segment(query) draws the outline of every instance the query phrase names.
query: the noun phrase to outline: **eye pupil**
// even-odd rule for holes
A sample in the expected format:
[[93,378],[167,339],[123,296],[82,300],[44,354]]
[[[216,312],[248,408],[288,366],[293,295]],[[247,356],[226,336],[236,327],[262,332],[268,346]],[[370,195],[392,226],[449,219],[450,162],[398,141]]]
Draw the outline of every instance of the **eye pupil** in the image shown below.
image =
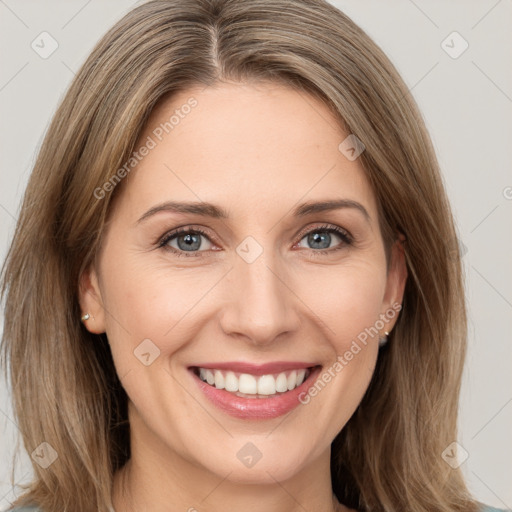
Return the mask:
[[[188,233],[177,238],[179,249],[187,251],[196,250],[200,248],[201,244],[201,240],[200,239],[201,235],[197,234]],[[183,245],[181,242],[181,239],[185,241]]]
[[[308,242],[312,244],[321,243],[327,241],[327,244],[321,247],[315,247],[317,248],[324,249],[329,248],[331,240],[331,236],[329,233],[325,232],[320,232],[318,231],[313,233],[308,236]],[[321,233],[323,234],[318,234]]]

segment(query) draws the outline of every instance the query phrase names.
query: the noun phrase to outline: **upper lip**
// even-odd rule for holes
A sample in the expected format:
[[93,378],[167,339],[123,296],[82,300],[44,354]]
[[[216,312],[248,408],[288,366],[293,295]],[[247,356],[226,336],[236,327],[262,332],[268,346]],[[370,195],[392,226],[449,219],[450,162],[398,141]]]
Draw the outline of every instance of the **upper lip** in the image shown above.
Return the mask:
[[255,375],[264,375],[284,372],[284,371],[297,369],[310,368],[318,365],[316,363],[295,361],[279,361],[262,364],[255,364],[247,362],[241,362],[234,361],[230,362],[207,362],[191,366],[191,368],[195,368],[216,369],[241,373],[245,373]]

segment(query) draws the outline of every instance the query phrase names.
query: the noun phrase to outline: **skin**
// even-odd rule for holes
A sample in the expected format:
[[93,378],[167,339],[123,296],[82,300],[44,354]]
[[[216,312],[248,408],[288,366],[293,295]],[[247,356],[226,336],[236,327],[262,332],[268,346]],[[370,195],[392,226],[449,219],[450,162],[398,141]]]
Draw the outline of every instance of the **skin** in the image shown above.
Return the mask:
[[[190,89],[160,103],[151,116],[136,148],[192,96],[199,102],[125,179],[111,214],[97,261],[81,277],[80,303],[83,311],[92,314],[86,325],[91,332],[107,334],[118,374],[128,395],[132,458],[114,478],[113,499],[116,512],[186,510],[217,512],[230,510],[287,512],[349,510],[333,497],[330,478],[330,443],[353,414],[369,385],[378,355],[378,337],[373,337],[312,401],[279,418],[260,421],[232,418],[206,400],[187,368],[207,361],[311,361],[328,368],[347,351],[360,332],[372,326],[394,304],[401,304],[407,274],[401,245],[393,245],[389,272],[378,222],[376,200],[359,160],[350,161],[337,148],[346,137],[326,105],[310,96],[278,84],[225,84]],[[202,245],[189,258],[158,247],[157,240],[178,227],[201,227],[208,235],[199,237]],[[151,207],[169,201],[208,201],[228,210],[228,220],[187,213],[162,212],[136,222]],[[298,203],[343,198],[359,202],[367,210],[369,221],[357,208],[346,208],[294,218],[292,211]],[[325,235],[324,224],[341,227],[354,237],[351,246],[335,234],[320,247],[308,240],[307,231]],[[235,250],[248,235],[255,239],[264,252],[249,264]],[[161,352],[148,367],[133,354],[143,339],[149,339]],[[252,468],[245,467],[235,454],[250,441],[263,455]],[[178,252],[184,245],[183,238],[168,242]],[[391,331],[398,315],[379,331]]]

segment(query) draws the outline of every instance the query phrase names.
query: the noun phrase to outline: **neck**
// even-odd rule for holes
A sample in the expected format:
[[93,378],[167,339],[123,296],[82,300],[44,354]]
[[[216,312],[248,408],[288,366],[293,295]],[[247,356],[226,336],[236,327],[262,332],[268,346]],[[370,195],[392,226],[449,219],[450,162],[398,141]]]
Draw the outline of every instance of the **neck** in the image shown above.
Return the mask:
[[[174,485],[167,485],[156,490],[161,481],[157,483],[140,479],[134,466],[130,462],[117,473],[114,479],[113,502],[114,507],[110,512],[133,512],[143,510],[151,510],[155,512],[161,512],[171,510],[181,510],[189,512],[200,512],[205,509],[211,512],[218,512],[228,510],[244,510],[248,512],[260,512],[264,510],[270,512],[304,512],[304,510],[314,510],[318,512],[355,512],[339,503],[331,493],[327,493],[322,496],[315,495],[310,492],[298,492],[294,488],[291,492],[285,483],[278,483],[274,486],[252,486],[234,485],[226,480],[218,479],[217,484],[207,490],[199,485],[195,491],[191,492]],[[145,486],[142,482],[146,482],[150,486]]]
[[113,486],[113,503],[115,512],[133,512],[143,510],[162,512],[170,510],[222,512],[229,510],[243,510],[247,512],[254,512],[264,510],[268,512],[302,512],[306,510],[314,510],[318,512],[349,512],[349,509],[338,503],[332,492],[330,473],[330,451],[325,452],[305,468],[284,481],[276,481],[269,472],[264,483],[249,483],[237,481],[230,473],[223,475],[215,474],[166,446],[160,445],[148,428],[141,424],[140,418],[130,418],[136,423],[131,430],[131,457],[127,464],[115,474]]

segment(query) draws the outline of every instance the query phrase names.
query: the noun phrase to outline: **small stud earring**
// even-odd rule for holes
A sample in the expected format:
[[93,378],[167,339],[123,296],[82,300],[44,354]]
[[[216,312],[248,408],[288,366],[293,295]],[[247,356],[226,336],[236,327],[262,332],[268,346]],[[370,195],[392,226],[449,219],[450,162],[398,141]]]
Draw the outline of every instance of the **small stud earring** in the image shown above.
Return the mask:
[[85,313],[81,318],[82,323],[83,322],[89,319],[90,318],[90,314],[89,313]]
[[380,338],[379,339],[379,346],[381,347],[387,344],[388,340],[389,332],[386,331],[384,336]]

